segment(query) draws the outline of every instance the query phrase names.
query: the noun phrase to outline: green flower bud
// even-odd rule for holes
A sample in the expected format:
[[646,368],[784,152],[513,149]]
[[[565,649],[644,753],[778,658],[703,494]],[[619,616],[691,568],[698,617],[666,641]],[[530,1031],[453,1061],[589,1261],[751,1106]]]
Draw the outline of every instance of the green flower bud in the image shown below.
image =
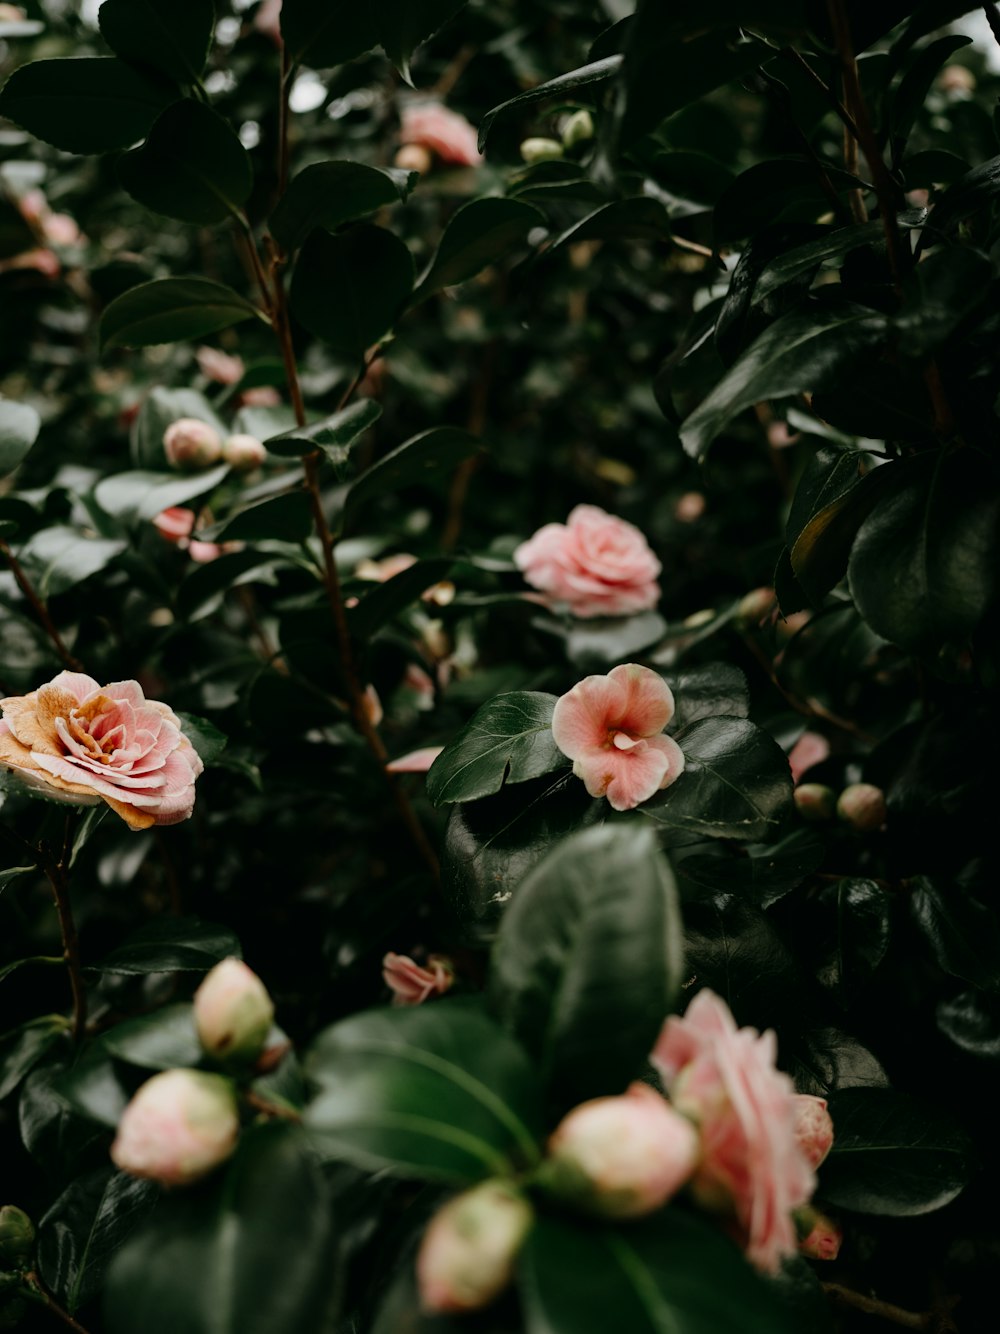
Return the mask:
[[28,1215],[16,1206],[7,1205],[0,1208],[0,1265],[15,1264],[28,1259],[32,1255],[35,1239],[35,1227]]
[[533,137],[522,142],[520,146],[520,153],[523,160],[530,165],[544,161],[561,159],[563,155],[563,146],[557,140],[540,137]]
[[832,820],[837,810],[837,801],[835,792],[826,785],[809,783],[800,785],[794,791],[794,801],[799,813],[803,819],[812,822]]
[[595,130],[593,119],[588,109],[581,108],[570,115],[562,126],[562,141],[564,148],[568,150],[580,143],[586,142],[594,138]]

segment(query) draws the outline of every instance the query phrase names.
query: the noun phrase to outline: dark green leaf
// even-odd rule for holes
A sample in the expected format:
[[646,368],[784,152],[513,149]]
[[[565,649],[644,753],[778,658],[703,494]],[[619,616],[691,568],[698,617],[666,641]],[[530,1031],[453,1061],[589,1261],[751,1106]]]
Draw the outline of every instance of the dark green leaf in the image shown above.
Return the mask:
[[2,893],[9,885],[22,876],[34,872],[37,868],[33,865],[14,867],[6,868],[0,871],[0,893]]
[[605,204],[555,237],[543,254],[548,255],[566,246],[580,241],[637,238],[655,241],[668,238],[670,234],[670,222],[666,209],[658,200],[647,197],[638,197]]
[[1000,1001],[995,994],[987,995],[975,990],[961,993],[957,996],[940,1004],[936,1013],[938,1027],[961,1051],[983,1060],[997,1061],[1000,1057]]
[[468,1001],[445,999],[423,1007],[368,1011],[343,1021],[320,1034],[310,1053],[306,1071],[322,1088],[306,1112],[305,1123],[330,1154],[367,1169],[389,1169],[403,1175],[462,1182],[510,1172],[515,1165],[532,1166],[538,1162],[539,1105],[535,1078],[527,1053],[481,1011]]
[[561,1111],[592,1097],[620,1093],[631,1080],[639,1076],[682,980],[683,935],[673,877],[651,829],[632,822],[583,830],[560,843],[521,883],[503,920],[493,953],[490,981],[492,1003],[505,1025],[534,1057],[551,1100]]
[[[933,244],[952,233],[962,221],[992,202],[1000,189],[1000,155],[975,167],[952,185],[934,204],[921,237],[921,244]],[[0,95],[0,110],[3,106],[3,99]]]
[[286,253],[297,249],[315,227],[323,227],[332,232],[345,223],[365,217],[383,207],[405,200],[418,178],[418,173],[394,168],[379,168],[348,160],[332,160],[309,165],[294,177],[269,218],[269,231]]
[[208,471],[186,476],[165,472],[130,471],[103,478],[96,486],[94,496],[101,509],[121,522],[130,526],[153,519],[165,509],[186,504],[214,489],[225,479],[229,472],[229,465],[224,463]]
[[1000,991],[1000,927],[993,907],[974,898],[959,881],[944,885],[923,875],[913,879],[908,902],[911,914],[928,942],[939,965],[946,972],[985,990]]
[[565,765],[566,758],[553,741],[551,727],[556,696],[539,692],[519,691],[501,695],[483,705],[434,762],[427,776],[427,793],[434,805],[473,800],[498,792],[506,783],[516,783],[541,776]]
[[828,1106],[836,1128],[833,1147],[820,1172],[820,1195],[836,1206],[860,1212],[897,1217],[918,1215],[943,1207],[957,1196],[971,1177],[970,1146],[958,1122],[942,1111],[890,1089],[854,1088],[832,1094]]
[[419,44],[429,38],[460,10],[467,0],[374,0],[373,8],[375,14],[380,43],[390,59],[409,83],[409,62],[414,50]]
[[413,258],[404,243],[388,230],[368,224],[360,224],[334,236],[319,230],[313,232],[303,247],[294,268],[290,296],[292,312],[304,327],[328,343],[334,350],[360,364],[366,352],[389,332],[411,296],[414,276]]
[[830,947],[823,950],[817,970],[818,981],[834,990],[843,1005],[849,1005],[883,960],[889,945],[891,905],[887,892],[872,880],[857,878],[846,878],[824,888],[817,905],[832,929],[822,931],[823,939]]
[[133,287],[110,303],[104,311],[100,323],[100,340],[103,349],[115,346],[138,347],[198,338],[258,315],[257,308],[233,290],[219,283],[201,277],[159,279]]
[[0,398],[0,477],[4,477],[18,466],[33,445],[40,429],[40,419],[35,409],[28,405]]
[[[777,223],[812,223],[829,210],[829,200],[819,183],[815,165],[805,157],[774,157],[749,167],[736,178],[718,201],[713,214],[713,234],[717,245],[754,235],[763,228]],[[825,166],[826,175],[838,194],[865,186],[859,178],[832,166]]]
[[994,267],[984,255],[965,247],[941,248],[918,264],[905,285],[903,303],[894,323],[899,335],[898,346],[904,356],[922,360],[944,345],[957,343],[957,331],[967,318],[991,299]]
[[227,735],[206,719],[186,712],[178,712],[177,716],[181,722],[182,730],[206,766],[214,764],[222,754],[228,743]]
[[342,0],[288,0],[282,6],[280,18],[282,36],[292,63],[302,61],[316,68],[327,68],[351,59],[375,47],[379,41],[375,12],[369,7],[349,4]]
[[746,717],[749,711],[749,698],[746,678],[740,669],[727,663],[713,663],[662,674],[674,695],[675,711],[669,727],[674,734],[701,719],[723,715],[731,717]]
[[270,498],[246,507],[220,525],[212,528],[205,536],[217,542],[242,541],[250,542],[273,541],[301,543],[311,534],[313,525],[307,497],[303,491],[299,490]]
[[422,593],[439,581],[447,578],[455,563],[448,557],[433,557],[418,562],[390,579],[376,586],[363,596],[357,606],[351,608],[348,613],[348,622],[353,633],[363,642],[367,641],[383,626],[419,599]]
[[523,242],[532,228],[546,223],[545,215],[533,206],[517,199],[490,197],[470,201],[457,210],[449,220],[435,255],[413,294],[413,301],[421,300],[438,290],[464,282]]
[[161,972],[187,971],[206,972],[223,958],[242,955],[237,937],[228,928],[190,918],[166,916],[157,918],[131,935],[126,942],[116,948],[94,966],[95,971],[133,975]]
[[607,669],[640,653],[663,638],[667,627],[663,617],[654,610],[623,617],[574,618],[566,634],[566,654],[573,665],[583,670]]
[[101,33],[112,50],[125,60],[157,69],[185,86],[197,82],[206,62],[215,22],[213,0],[104,0],[98,14]]
[[349,527],[361,507],[375,497],[398,494],[403,488],[428,482],[442,473],[448,474],[480,448],[480,441],[465,431],[455,427],[439,427],[425,431],[405,442],[375,463],[352,484],[345,498],[343,524],[345,529]]
[[192,1006],[188,1003],[177,1003],[118,1024],[100,1036],[100,1046],[107,1053],[130,1064],[153,1070],[194,1067],[200,1063],[204,1054],[194,1024]]
[[14,1090],[51,1048],[56,1041],[68,1032],[68,1022],[62,1015],[47,1015],[27,1022],[0,1037],[0,1100],[4,1099]]
[[335,466],[339,467],[348,461],[351,451],[364,434],[381,417],[382,407],[372,399],[364,399],[353,403],[328,417],[308,426],[294,428],[264,440],[269,452],[284,457],[297,457],[320,448]]
[[[741,892],[727,892],[683,902],[686,970],[701,986],[709,988],[725,999],[740,1024],[750,1024],[760,1030],[775,1027],[780,1030],[806,1001],[807,991],[802,969],[766,913]],[[736,882],[728,888],[738,890]]]
[[884,1070],[874,1055],[855,1038],[837,1028],[812,1028],[804,1034],[798,1046],[786,1054],[799,1091],[825,1097],[834,1091],[850,1088],[887,1088],[889,1082]]
[[205,104],[187,98],[168,108],[153,125],[146,143],[121,157],[118,164],[119,180],[129,195],[157,213],[189,223],[214,224],[238,218],[240,209],[249,196],[254,183],[250,157],[228,122]]
[[86,537],[77,529],[65,525],[43,529],[34,534],[18,553],[19,560],[39,596],[45,600],[64,592],[104,569],[126,548],[125,540]]
[[939,38],[920,50],[910,64],[891,100],[890,129],[894,160],[898,160],[940,68],[956,51],[972,42],[972,37],[954,34]]
[[794,889],[823,863],[826,845],[811,830],[799,829],[780,841],[748,856],[735,856],[728,853],[691,855],[677,862],[676,869],[684,901],[725,893],[738,893],[766,908]]
[[104,153],[127,147],[144,137],[160,112],[178,97],[176,88],[167,81],[145,75],[116,58],[81,57],[35,61],[16,70],[0,92],[0,114],[16,122],[31,134],[67,152],[83,154]]
[[792,783],[787,757],[770,735],[744,718],[711,717],[702,719],[675,737],[685,756],[685,770],[674,783],[640,808],[657,822],[704,836],[761,840],[774,830],[791,803]]
[[756,281],[754,289],[754,301],[761,301],[792,281],[815,270],[839,267],[847,255],[862,245],[878,244],[884,237],[881,220],[849,226],[829,229],[827,234],[815,240],[785,251],[765,265]]
[[624,60],[620,54],[614,54],[540,84],[491,109],[481,121],[479,129],[479,150],[483,151],[492,124],[497,117],[512,108],[519,107],[551,97],[565,97],[580,88],[606,80],[618,71]]

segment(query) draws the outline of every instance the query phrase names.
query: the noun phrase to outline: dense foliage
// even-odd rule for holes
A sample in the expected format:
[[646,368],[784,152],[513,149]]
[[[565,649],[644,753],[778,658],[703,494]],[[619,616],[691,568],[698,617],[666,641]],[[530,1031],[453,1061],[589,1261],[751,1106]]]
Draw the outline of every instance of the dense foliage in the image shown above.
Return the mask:
[[[291,1334],[295,1331],[697,1334],[856,1331],[886,1323],[967,1334],[994,1329],[1000,1177],[992,1084],[1000,1057],[1000,943],[988,773],[998,681],[998,79],[962,27],[976,7],[951,0],[770,0],[692,5],[661,0],[382,0],[360,8],[319,0],[109,0],[80,12],[66,0],[27,0],[0,16],[0,692],[0,1207],[0,1325],[148,1334]],[[806,1247],[773,1274],[703,1182],[638,1218],[603,1218],[556,1174],[560,1122],[583,1102],[661,1088],[683,1112],[693,1091],[670,1061],[689,1000],[714,992],[741,1026],[776,1034],[778,1067],[828,1106],[835,1132],[811,1209],[795,1215]],[[470,1315],[429,1311],[425,1260],[460,1190],[519,1253]],[[141,1087],[205,1107],[204,1164],[136,1171]],[[237,1045],[217,1017],[246,970],[209,971],[237,956],[255,971]],[[836,1238],[830,1260],[805,1238],[817,1216]]]

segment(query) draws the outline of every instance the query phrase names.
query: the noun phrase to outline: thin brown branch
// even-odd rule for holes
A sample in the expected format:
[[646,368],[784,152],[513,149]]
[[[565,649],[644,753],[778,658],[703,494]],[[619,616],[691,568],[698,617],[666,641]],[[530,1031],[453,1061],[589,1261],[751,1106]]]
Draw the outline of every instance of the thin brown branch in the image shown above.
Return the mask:
[[[441,539],[441,548],[446,551],[453,550],[461,533],[465,502],[470,484],[478,465],[478,459],[474,455],[462,461],[454,474],[449,492],[448,512]],[[489,397],[492,386],[498,352],[498,344],[496,338],[489,343],[482,358],[479,372],[472,386],[467,421],[467,429],[471,435],[480,436],[485,428],[488,414]]]
[[273,300],[266,273],[261,260],[249,221],[240,214],[236,219],[237,225],[236,235],[242,244],[251,274],[256,282],[265,313],[269,318],[273,319]]
[[24,1275],[25,1295],[45,1306],[49,1311],[77,1334],[88,1334],[87,1329],[59,1304],[44,1286],[39,1276],[34,1271]]
[[301,1121],[301,1114],[292,1107],[282,1104],[274,1103],[250,1089],[244,1091],[244,1099],[248,1106],[271,1118],[288,1120],[296,1123]]
[[280,68],[280,87],[278,117],[278,186],[279,196],[284,195],[287,187],[289,170],[289,102],[290,82],[292,70],[286,47],[282,42]]
[[74,1041],[79,1042],[84,1038],[87,1018],[87,999],[82,973],[82,966],[75,921],[73,916],[69,888],[69,862],[74,821],[72,815],[67,815],[63,846],[57,860],[45,849],[39,849],[41,864],[52,889],[60,926],[64,957],[68,971],[73,1003],[73,1023],[72,1032]]
[[827,1296],[837,1303],[883,1319],[889,1322],[908,1329],[925,1330],[930,1327],[931,1313],[920,1313],[910,1311],[890,1303],[879,1300],[837,1283],[823,1283],[822,1287]]
[[38,595],[27,576],[5,541],[0,540],[0,553],[5,558],[19,588],[33,610],[37,619],[52,643],[60,660],[67,669],[76,672],[83,671],[82,664],[71,654],[54,624],[45,601]]

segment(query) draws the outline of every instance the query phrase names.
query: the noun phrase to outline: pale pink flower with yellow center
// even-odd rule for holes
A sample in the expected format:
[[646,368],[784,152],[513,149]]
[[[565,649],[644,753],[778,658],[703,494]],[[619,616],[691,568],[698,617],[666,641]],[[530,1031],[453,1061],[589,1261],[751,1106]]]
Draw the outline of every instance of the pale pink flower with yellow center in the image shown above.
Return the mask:
[[675,781],[684,770],[684,756],[676,741],[662,733],[674,714],[674,700],[670,688],[656,672],[635,663],[616,666],[607,676],[589,675],[556,702],[552,723],[553,737],[558,748],[573,761],[573,773],[583,780],[591,797],[606,796],[614,810],[630,810]]
[[435,995],[443,995],[454,983],[454,972],[450,962],[442,956],[433,955],[428,958],[428,967],[422,967],[409,957],[389,952],[384,957],[382,963],[383,980],[393,993],[393,1006],[407,1006],[420,1004]]

